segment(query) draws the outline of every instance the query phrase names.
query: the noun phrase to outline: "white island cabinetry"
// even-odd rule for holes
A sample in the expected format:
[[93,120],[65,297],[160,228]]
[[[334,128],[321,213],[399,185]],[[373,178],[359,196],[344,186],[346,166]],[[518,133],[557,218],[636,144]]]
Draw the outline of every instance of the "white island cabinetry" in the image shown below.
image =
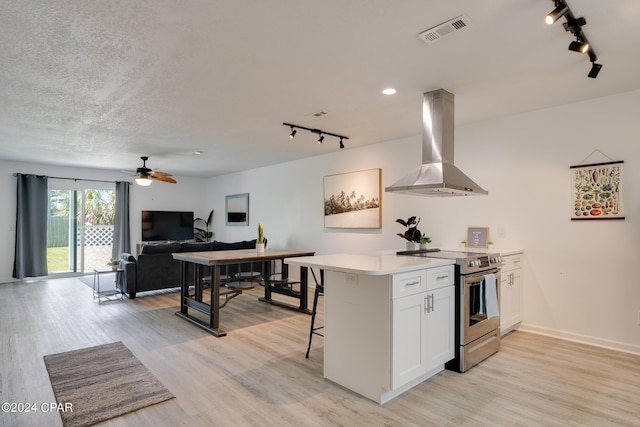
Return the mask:
[[424,259],[391,255],[373,256],[337,255],[294,258],[286,261],[292,265],[301,265],[324,270],[325,280],[324,305],[324,377],[381,404],[386,402],[444,369],[444,363],[454,358],[454,327],[455,321],[454,266],[452,260]]

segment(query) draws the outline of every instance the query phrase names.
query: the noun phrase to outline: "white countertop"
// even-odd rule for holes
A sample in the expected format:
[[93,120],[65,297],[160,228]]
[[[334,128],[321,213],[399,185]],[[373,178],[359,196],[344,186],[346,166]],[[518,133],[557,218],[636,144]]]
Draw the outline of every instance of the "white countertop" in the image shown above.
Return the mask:
[[284,260],[285,263],[292,266],[301,266],[341,272],[368,275],[382,275],[393,274],[446,265],[454,264],[456,260],[405,256],[400,256],[393,254],[364,255],[352,254],[331,254],[324,255],[290,258]]

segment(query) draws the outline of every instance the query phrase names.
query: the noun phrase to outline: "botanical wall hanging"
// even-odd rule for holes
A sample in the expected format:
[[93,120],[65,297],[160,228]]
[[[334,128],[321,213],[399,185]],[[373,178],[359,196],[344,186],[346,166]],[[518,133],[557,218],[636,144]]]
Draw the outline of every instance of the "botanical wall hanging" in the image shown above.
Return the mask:
[[581,164],[570,167],[572,184],[572,212],[571,220],[599,220],[624,219],[622,199],[623,161],[611,161],[599,163]]
[[328,228],[381,228],[381,168],[367,170],[326,176],[324,176],[324,226]]

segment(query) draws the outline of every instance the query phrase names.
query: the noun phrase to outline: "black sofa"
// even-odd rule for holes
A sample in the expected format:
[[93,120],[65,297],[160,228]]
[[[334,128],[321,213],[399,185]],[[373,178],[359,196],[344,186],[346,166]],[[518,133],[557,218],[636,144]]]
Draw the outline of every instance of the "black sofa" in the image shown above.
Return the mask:
[[[217,241],[204,243],[186,242],[182,243],[178,242],[144,245],[137,258],[129,253],[121,253],[119,268],[124,271],[118,275],[117,282],[118,289],[127,294],[130,299],[134,299],[139,291],[140,292],[180,287],[180,261],[174,259],[171,254],[181,252],[212,251],[223,250],[256,249],[256,240],[228,243]],[[223,272],[230,275],[235,274],[237,271]],[[248,272],[252,266],[246,266]],[[187,268],[194,268],[189,263]],[[194,277],[189,271],[189,277]]]

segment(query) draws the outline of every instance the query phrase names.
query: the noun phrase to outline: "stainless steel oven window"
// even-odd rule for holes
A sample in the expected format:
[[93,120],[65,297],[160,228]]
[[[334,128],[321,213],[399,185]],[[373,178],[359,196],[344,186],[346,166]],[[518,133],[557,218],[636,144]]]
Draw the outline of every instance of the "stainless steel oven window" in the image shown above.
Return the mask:
[[461,318],[461,344],[467,344],[499,327],[500,322],[499,317],[487,318],[486,301],[486,290],[484,284],[484,276],[487,274],[496,274],[496,289],[498,296],[498,307],[499,305],[499,293],[500,273],[498,269],[492,269],[470,275],[462,276],[461,281],[463,285],[461,307],[463,311]]

